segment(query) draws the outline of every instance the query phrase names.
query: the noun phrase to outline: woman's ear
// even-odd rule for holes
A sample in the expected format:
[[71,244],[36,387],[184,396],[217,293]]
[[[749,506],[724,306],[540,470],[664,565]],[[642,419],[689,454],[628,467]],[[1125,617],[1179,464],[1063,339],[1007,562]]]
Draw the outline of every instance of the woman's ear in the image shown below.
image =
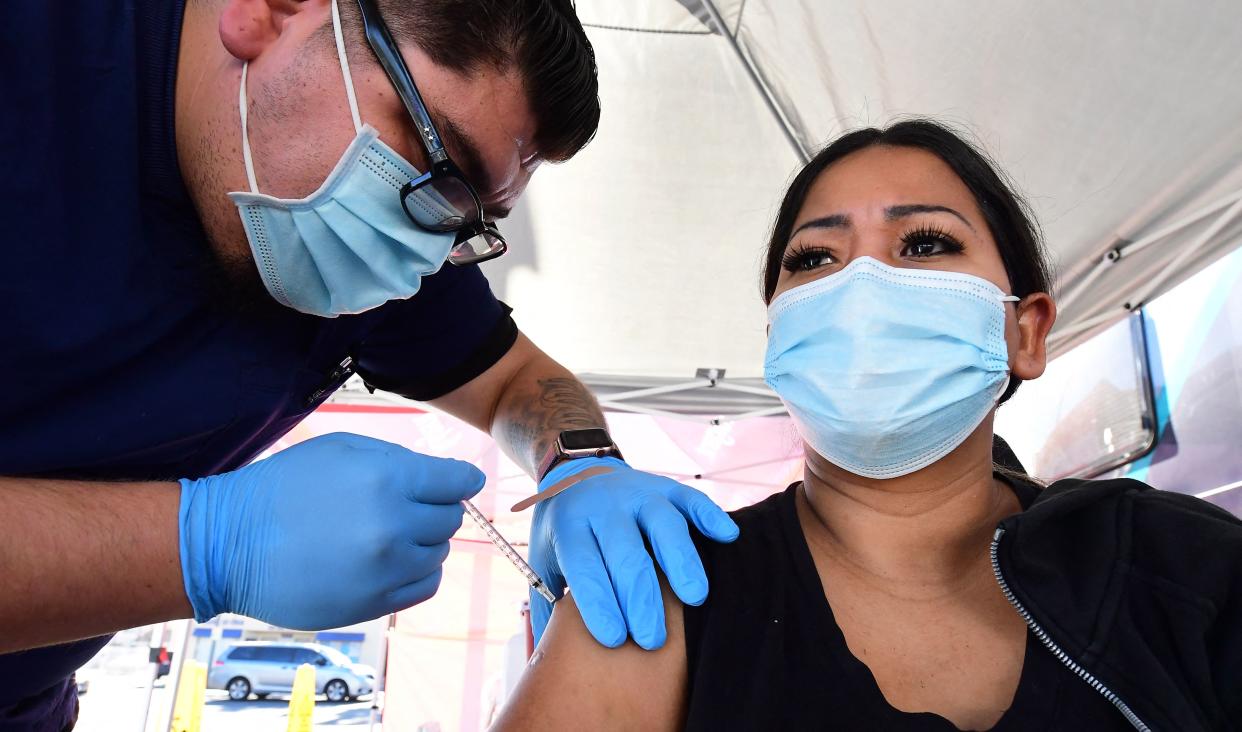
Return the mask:
[[1018,347],[1013,359],[1012,372],[1014,376],[1024,380],[1034,379],[1043,374],[1047,364],[1047,354],[1046,343],[1047,337],[1056,320],[1056,305],[1049,295],[1041,292],[1029,295],[1017,303],[1016,310],[1019,340]]
[[301,0],[227,0],[221,12],[219,24],[219,35],[226,50],[237,59],[243,61],[252,61],[279,38],[288,19],[311,6],[322,6],[324,2],[305,2]]

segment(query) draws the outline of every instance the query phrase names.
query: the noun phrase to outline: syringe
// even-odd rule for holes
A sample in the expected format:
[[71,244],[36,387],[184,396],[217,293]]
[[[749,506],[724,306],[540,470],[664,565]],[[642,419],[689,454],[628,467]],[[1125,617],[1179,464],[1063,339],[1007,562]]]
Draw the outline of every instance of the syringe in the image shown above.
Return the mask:
[[540,577],[493,525],[469,500],[462,500],[461,503],[465,510],[484,532],[491,541],[512,564],[524,575],[531,587],[535,589],[539,594],[551,603],[555,602],[556,598]]

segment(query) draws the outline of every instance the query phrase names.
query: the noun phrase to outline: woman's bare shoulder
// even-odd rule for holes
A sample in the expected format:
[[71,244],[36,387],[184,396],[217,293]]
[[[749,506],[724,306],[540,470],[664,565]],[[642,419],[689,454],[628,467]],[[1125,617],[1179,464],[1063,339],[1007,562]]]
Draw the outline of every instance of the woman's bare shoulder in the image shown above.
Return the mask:
[[500,732],[545,732],[549,729],[634,730],[679,730],[684,717],[687,680],[682,604],[661,581],[668,639],[661,649],[647,652],[629,640],[613,650],[597,643],[587,629],[570,594],[556,603],[550,623],[521,680],[491,729]]

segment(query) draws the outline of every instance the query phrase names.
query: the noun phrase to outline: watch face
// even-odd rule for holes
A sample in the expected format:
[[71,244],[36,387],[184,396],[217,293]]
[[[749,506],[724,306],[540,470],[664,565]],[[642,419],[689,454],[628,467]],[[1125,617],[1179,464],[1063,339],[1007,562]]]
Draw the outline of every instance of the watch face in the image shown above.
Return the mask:
[[607,448],[613,445],[612,439],[604,429],[595,428],[591,429],[573,430],[561,432],[560,439],[563,449],[568,450],[577,450],[601,448]]

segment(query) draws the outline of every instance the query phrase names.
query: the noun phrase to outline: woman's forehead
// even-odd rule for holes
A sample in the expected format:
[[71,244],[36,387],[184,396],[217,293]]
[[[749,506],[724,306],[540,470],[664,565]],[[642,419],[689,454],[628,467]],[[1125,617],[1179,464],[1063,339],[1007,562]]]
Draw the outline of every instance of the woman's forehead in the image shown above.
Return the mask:
[[869,212],[880,212],[888,207],[913,204],[946,206],[960,212],[976,226],[983,222],[977,203],[970,191],[949,165],[933,153],[916,148],[876,145],[853,153],[832,164],[812,184],[794,226],[806,220],[832,214],[861,216]]

